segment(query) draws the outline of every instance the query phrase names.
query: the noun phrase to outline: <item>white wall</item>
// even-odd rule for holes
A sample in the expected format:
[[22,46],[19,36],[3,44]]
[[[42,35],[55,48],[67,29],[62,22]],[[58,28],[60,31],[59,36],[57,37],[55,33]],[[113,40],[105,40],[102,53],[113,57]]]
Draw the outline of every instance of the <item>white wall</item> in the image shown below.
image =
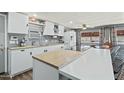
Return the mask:
[[[117,36],[117,41],[120,42],[124,42],[124,36]],[[115,29],[116,31],[119,30],[124,30],[124,27],[116,27]]]
[[119,42],[124,42],[124,36],[117,36],[118,43]]

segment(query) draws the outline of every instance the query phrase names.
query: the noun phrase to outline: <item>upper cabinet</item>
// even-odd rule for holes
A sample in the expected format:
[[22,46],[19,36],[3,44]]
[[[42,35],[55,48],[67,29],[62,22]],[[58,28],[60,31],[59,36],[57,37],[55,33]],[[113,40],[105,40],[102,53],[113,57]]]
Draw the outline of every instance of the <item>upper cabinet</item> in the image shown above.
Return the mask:
[[117,30],[117,36],[124,36],[124,30]]
[[58,24],[54,24],[54,35],[59,35],[59,25]]
[[64,26],[50,22],[46,21],[45,24],[43,35],[51,35],[64,36]]
[[46,21],[45,24],[43,35],[54,35],[54,23]]
[[13,12],[9,12],[8,15],[8,33],[12,33],[21,34],[28,34],[28,16],[24,14],[20,13]]
[[100,33],[98,32],[83,32],[82,34],[81,32],[81,37],[98,37]]

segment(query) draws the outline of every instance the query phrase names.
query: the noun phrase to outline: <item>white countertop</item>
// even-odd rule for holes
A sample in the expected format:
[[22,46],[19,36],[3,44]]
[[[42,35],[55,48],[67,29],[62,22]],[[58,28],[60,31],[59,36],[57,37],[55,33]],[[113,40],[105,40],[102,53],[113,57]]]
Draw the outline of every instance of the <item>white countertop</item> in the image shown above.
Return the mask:
[[118,40],[117,44],[120,45],[124,45],[124,42],[122,41],[119,42]]
[[89,80],[114,80],[114,77],[112,64],[110,52],[110,50],[106,49],[98,49],[92,48],[88,50],[83,53],[82,56],[73,62],[60,69],[60,73],[72,79]]
[[61,43],[59,44],[48,45],[38,46],[32,46],[28,45],[30,46],[18,47],[13,47],[7,49],[12,50],[25,49],[33,48],[44,47],[52,46],[63,45],[63,46],[65,45]]

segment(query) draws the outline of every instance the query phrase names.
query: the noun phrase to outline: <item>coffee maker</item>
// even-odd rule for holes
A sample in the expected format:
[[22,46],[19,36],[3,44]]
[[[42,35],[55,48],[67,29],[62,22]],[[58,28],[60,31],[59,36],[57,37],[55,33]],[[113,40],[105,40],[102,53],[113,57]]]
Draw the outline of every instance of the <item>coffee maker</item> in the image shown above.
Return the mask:
[[25,38],[21,38],[23,39],[18,39],[18,44],[20,47],[24,47],[25,45],[25,40],[26,42]]

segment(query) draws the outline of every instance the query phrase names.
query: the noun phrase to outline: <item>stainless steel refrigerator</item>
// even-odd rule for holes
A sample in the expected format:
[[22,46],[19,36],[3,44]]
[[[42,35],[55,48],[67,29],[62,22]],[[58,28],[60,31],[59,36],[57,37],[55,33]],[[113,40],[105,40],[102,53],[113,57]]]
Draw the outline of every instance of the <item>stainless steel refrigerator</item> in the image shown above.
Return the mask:
[[6,64],[5,60],[6,62],[5,58],[7,57],[5,57],[6,55],[5,51],[6,53],[5,46],[5,38],[6,24],[6,16],[4,14],[0,14],[0,73],[6,72],[5,71],[5,64]]

